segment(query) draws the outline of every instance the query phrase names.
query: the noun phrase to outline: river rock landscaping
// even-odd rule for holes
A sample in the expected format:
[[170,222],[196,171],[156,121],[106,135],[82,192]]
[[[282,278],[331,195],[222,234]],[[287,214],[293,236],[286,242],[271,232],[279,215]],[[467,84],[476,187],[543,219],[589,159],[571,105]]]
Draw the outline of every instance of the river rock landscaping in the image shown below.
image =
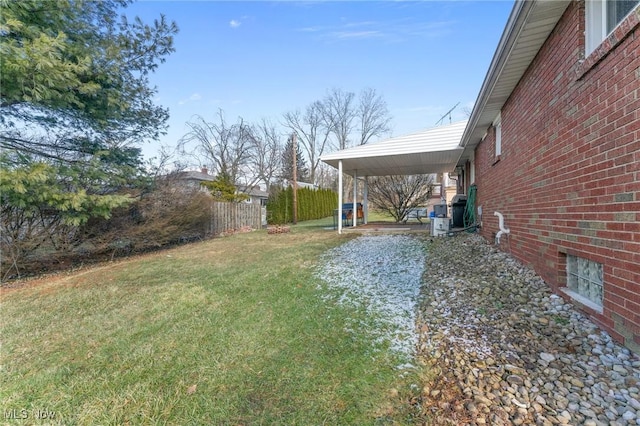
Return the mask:
[[400,368],[410,368],[421,363],[427,367],[420,398],[410,403],[420,406],[425,424],[482,425],[604,425],[615,426],[640,425],[640,359],[626,348],[618,344],[570,304],[551,292],[543,280],[532,271],[476,234],[461,234],[455,237],[430,238],[417,234],[382,234],[360,236],[326,253],[317,272],[340,303],[350,304],[366,310],[377,320],[367,324],[353,323],[352,327],[368,327],[372,340],[377,343],[388,342],[386,347],[406,361]]
[[505,253],[498,250],[477,235],[463,234],[455,237],[431,239],[423,277],[422,301],[418,319],[419,340],[418,357],[432,369],[431,378],[423,389],[422,406],[438,424],[493,425],[640,425],[640,359],[626,348],[620,346],[571,305],[552,293],[540,277]]

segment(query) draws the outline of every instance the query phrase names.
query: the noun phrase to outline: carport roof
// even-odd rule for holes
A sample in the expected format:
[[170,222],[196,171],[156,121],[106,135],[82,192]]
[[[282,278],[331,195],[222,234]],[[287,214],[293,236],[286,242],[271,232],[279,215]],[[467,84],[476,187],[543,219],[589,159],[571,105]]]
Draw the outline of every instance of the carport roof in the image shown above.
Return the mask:
[[467,120],[432,128],[402,136],[392,138],[371,144],[363,145],[335,152],[321,157],[322,161],[336,168],[342,159],[343,172],[349,175],[368,176],[403,175],[441,173],[453,171],[463,150],[459,145],[467,123]]

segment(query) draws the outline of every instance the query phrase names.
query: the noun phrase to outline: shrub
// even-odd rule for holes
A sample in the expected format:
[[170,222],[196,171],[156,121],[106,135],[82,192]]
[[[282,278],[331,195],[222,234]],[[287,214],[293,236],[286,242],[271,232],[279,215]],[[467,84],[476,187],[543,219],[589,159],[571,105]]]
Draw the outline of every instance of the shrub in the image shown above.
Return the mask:
[[34,162],[17,165],[11,163],[6,157],[1,157],[0,162],[0,202],[1,209],[0,238],[2,280],[7,279],[13,274],[19,277],[25,270],[30,259],[38,256],[65,253],[80,243],[80,229],[91,219],[108,219],[114,210],[131,202],[131,197],[121,194],[102,194],[82,188],[79,171],[71,167],[48,164],[43,162]]
[[[338,198],[336,193],[330,190],[326,189],[299,188],[297,192],[297,217],[299,221],[318,219],[330,216],[337,205]],[[285,188],[276,188],[272,190],[267,203],[268,219],[268,224],[280,224],[293,222],[293,188],[290,186]]]
[[202,191],[194,189],[186,190],[179,185],[165,182],[154,191],[146,195],[127,208],[116,210],[109,221],[100,220],[92,221],[86,228],[86,245],[91,246],[96,253],[140,252],[168,245],[205,238],[208,233],[211,197]]

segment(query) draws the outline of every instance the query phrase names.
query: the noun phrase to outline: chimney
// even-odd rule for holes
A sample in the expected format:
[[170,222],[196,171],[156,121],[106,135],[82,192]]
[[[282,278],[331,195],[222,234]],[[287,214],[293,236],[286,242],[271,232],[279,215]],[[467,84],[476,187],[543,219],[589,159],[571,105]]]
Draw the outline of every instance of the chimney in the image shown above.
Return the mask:
[[201,169],[201,173],[207,175],[208,175],[208,171],[207,167],[202,167]]

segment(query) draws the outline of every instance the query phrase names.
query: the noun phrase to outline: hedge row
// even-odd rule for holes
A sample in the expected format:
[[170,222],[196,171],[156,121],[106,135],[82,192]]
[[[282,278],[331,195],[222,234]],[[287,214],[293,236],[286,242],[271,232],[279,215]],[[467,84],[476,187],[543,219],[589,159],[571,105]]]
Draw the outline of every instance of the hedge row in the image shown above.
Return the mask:
[[[338,203],[338,194],[328,189],[319,189],[301,188],[297,190],[297,219],[300,221],[318,219],[331,216]],[[268,219],[268,224],[278,224],[291,223],[293,220],[293,191],[292,187],[273,190],[267,203]]]

